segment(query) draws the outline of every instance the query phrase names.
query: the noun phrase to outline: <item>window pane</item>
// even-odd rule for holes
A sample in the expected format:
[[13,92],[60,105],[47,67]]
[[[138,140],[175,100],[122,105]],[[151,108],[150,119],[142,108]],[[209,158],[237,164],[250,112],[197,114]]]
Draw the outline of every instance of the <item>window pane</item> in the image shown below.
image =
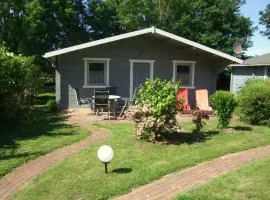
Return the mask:
[[89,84],[104,84],[104,63],[89,63]]
[[190,66],[188,65],[177,65],[177,80],[179,80],[180,81],[182,86],[190,86]]
[[268,76],[270,79],[270,68],[268,68]]

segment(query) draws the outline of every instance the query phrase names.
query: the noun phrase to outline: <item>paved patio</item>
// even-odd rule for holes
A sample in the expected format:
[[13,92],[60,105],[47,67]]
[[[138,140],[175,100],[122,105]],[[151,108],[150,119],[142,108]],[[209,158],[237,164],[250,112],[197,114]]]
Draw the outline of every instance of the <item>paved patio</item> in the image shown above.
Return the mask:
[[[121,117],[120,119],[119,117],[115,118],[112,117],[111,120],[105,119],[104,121],[104,117],[108,117],[106,115],[102,116],[94,116],[90,108],[78,108],[76,109],[70,109],[62,112],[63,117],[64,115],[65,121],[65,122],[71,124],[75,124],[79,125],[84,126],[88,125],[92,123],[103,123],[108,122],[113,123],[117,122],[118,123],[128,123],[132,122],[131,120]],[[177,115],[177,119],[181,121],[181,120],[186,121],[191,121],[193,117],[188,114],[183,114],[185,115]]]

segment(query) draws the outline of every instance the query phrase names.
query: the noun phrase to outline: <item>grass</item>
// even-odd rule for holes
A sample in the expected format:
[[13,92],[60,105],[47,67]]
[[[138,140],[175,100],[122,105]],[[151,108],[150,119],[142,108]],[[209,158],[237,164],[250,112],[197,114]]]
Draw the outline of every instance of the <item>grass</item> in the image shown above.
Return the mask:
[[0,141],[0,177],[8,173],[17,167],[23,164],[27,161],[34,159],[55,149],[72,143],[81,139],[86,138],[89,134],[87,131],[75,126],[66,125],[62,122],[63,118],[59,115],[55,113],[50,113],[46,104],[47,101],[54,99],[54,93],[45,93],[40,95],[35,101],[35,106],[33,106],[31,113],[28,117],[19,122],[12,122],[3,130],[1,130]]
[[95,125],[112,131],[112,138],[105,143],[111,145],[115,152],[115,157],[109,165],[109,174],[105,174],[103,165],[97,160],[96,155],[97,150],[100,145],[94,145],[70,157],[57,166],[51,169],[35,179],[23,190],[17,193],[13,198],[22,200],[25,199],[56,199],[60,200],[65,199],[107,199],[113,196],[123,194],[129,192],[133,188],[150,182],[161,177],[161,176],[193,166],[198,163],[213,159],[229,153],[235,152],[270,144],[270,129],[265,127],[251,126],[235,121],[231,124],[231,128],[223,131],[217,130],[214,121],[209,121],[207,127],[202,129],[203,134],[197,135],[191,133],[192,125],[189,121],[183,124],[184,129],[184,133],[174,135],[173,140],[169,144],[154,144],[137,141],[133,133],[133,124],[114,124]]
[[270,166],[270,159],[266,159],[252,164],[248,165],[237,170],[217,178],[213,180],[207,184],[200,187],[192,190],[174,199],[177,200],[209,200],[213,199],[218,200],[232,200],[236,199],[240,200],[244,200],[248,199],[257,200],[269,199],[270,195]]

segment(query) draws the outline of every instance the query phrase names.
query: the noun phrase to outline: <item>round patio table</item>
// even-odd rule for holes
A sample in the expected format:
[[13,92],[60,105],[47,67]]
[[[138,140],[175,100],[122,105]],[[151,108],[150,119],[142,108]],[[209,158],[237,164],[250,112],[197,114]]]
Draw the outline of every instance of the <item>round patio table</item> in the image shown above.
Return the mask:
[[109,95],[109,100],[114,100],[121,99],[121,97],[117,95]]

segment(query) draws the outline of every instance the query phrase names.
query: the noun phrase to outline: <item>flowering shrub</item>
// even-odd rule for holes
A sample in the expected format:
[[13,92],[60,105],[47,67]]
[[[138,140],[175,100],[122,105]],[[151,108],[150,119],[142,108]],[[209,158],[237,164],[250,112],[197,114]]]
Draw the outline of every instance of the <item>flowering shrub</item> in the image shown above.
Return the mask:
[[147,80],[144,84],[140,86],[136,99],[135,106],[130,112],[130,116],[136,123],[136,134],[138,137],[138,139],[141,139],[154,142],[155,141],[162,138],[162,133],[172,129],[178,128],[177,120],[176,120],[175,116],[177,112],[178,101],[176,98],[176,93],[179,88],[179,83],[173,83],[170,81],[165,81],[158,79],[153,80]]

